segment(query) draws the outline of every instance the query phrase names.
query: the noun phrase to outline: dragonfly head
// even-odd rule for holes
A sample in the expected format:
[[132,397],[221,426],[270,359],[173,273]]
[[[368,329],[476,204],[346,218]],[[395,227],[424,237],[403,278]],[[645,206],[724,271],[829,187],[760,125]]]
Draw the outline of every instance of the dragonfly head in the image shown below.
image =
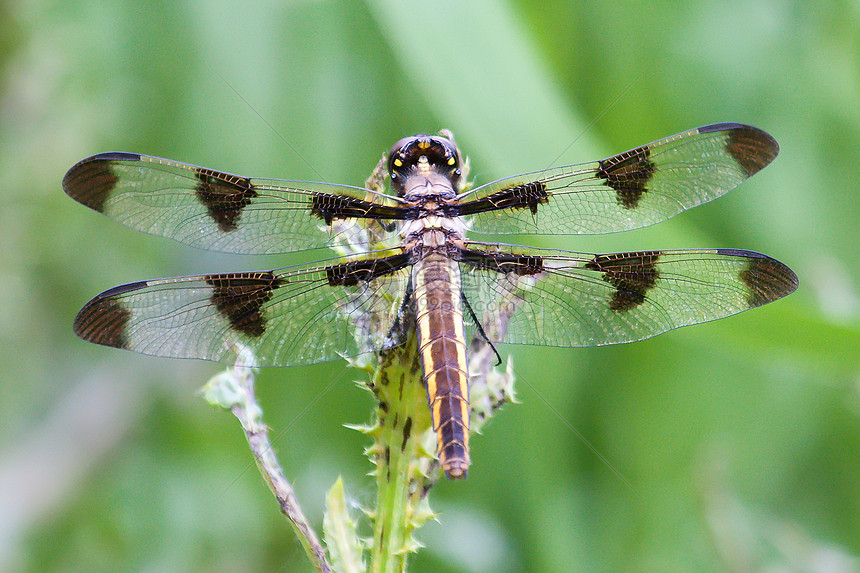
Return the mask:
[[390,150],[388,160],[388,169],[392,184],[392,188],[398,196],[404,196],[404,185],[409,176],[416,174],[423,170],[432,170],[448,179],[451,183],[452,189],[457,190],[462,172],[460,154],[456,145],[450,139],[437,135],[420,135],[400,139]]

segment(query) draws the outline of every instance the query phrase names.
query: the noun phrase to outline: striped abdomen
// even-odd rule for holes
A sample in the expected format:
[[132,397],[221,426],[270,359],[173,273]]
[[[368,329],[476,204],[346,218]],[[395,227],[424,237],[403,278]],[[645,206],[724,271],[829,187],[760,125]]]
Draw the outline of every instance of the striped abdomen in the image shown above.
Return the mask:
[[439,255],[432,254],[415,264],[413,271],[414,298],[419,349],[434,429],[437,434],[438,454],[444,470],[449,478],[465,477],[470,464],[468,443],[469,435],[469,403],[465,332],[462,313],[460,271],[458,263]]

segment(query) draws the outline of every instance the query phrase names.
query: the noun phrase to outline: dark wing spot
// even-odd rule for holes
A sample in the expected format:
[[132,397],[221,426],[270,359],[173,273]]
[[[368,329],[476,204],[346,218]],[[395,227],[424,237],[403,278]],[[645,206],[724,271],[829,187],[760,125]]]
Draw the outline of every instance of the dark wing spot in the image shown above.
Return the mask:
[[111,160],[139,161],[140,155],[125,153],[104,153],[80,161],[67,172],[63,180],[63,189],[71,197],[77,201],[99,212],[104,212],[104,206],[106,201],[114,191],[119,178],[111,169]]
[[457,248],[454,252],[450,253],[451,258],[479,268],[492,270],[503,273],[514,273],[521,276],[527,276],[537,274],[544,270],[543,257],[532,255],[520,255],[496,252]]
[[748,266],[740,272],[740,279],[749,288],[748,304],[752,307],[757,307],[779,299],[795,291],[799,284],[796,274],[787,266],[776,260],[756,252],[727,249],[720,249],[717,253],[732,256],[742,256],[748,258]]
[[334,219],[360,218],[377,220],[392,219],[400,220],[417,217],[419,210],[412,208],[404,208],[378,204],[352,197],[325,193],[315,193],[311,200],[311,213],[324,221],[329,226]]
[[537,214],[539,205],[549,202],[549,194],[546,189],[546,184],[541,181],[534,181],[498,191],[478,200],[465,203],[461,205],[452,205],[449,209],[455,212],[445,212],[445,216],[464,216],[482,212],[504,209],[517,209],[528,208],[533,215]]
[[226,233],[236,230],[242,212],[258,194],[251,184],[249,179],[204,168],[197,168],[195,174],[199,182],[195,192],[198,199],[207,209],[210,216],[217,224],[220,230]]
[[116,348],[128,348],[127,326],[131,316],[131,311],[123,306],[117,295],[147,286],[145,281],[113,288],[99,295],[87,303],[81,310],[76,317],[73,324],[73,330],[76,335],[85,341]]
[[636,207],[641,199],[642,195],[648,191],[647,184],[655,171],[655,165],[649,160],[650,150],[646,145],[600,161],[596,176],[605,180],[607,185],[616,191],[617,202],[626,208],[631,209]]
[[258,337],[265,333],[266,327],[266,319],[262,312],[262,306],[272,298],[272,291],[280,286],[282,280],[270,272],[257,272],[255,273],[244,273],[212,275],[204,280],[213,287],[211,299],[220,314],[228,320],[233,330],[249,336]]
[[610,283],[616,289],[609,303],[610,310],[624,312],[641,305],[646,299],[647,292],[654,287],[659,275],[655,266],[660,254],[658,250],[649,252],[622,253],[603,255],[595,255],[594,259],[586,264],[585,268],[603,273],[603,281]]
[[324,220],[326,225],[330,225],[334,219],[341,219],[351,217],[361,217],[366,212],[366,208],[361,208],[364,202],[354,198],[319,193],[312,197],[311,213],[316,216]]
[[774,160],[778,153],[779,149],[777,142],[766,132],[750,126],[738,126],[729,132],[726,148],[731,155],[746,172],[751,177]]
[[367,282],[384,275],[397,271],[412,263],[412,256],[409,251],[395,255],[382,258],[353,261],[330,266],[325,268],[327,279],[330,286],[354,286],[362,282]]

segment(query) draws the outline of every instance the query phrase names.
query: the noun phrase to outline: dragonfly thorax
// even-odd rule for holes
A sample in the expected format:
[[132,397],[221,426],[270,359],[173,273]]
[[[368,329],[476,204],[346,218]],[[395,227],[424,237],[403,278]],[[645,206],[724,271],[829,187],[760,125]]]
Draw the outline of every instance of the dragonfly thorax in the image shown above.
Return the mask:
[[461,217],[444,217],[432,214],[406,223],[401,229],[401,234],[406,245],[422,244],[427,247],[439,247],[454,242],[462,242],[466,233],[466,226]]

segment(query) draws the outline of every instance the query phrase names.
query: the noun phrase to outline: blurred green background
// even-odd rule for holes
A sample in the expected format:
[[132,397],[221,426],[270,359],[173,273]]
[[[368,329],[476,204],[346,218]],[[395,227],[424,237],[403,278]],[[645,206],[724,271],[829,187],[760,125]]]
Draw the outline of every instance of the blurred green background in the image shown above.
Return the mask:
[[[303,257],[249,259],[201,252],[126,229],[68,200],[59,185],[66,169],[85,156],[108,150],[136,151],[250,175],[362,184],[382,152],[401,136],[449,127],[470,159],[477,182],[550,166],[592,160],[695,126],[721,121],[747,122],[769,131],[782,145],[777,161],[734,193],[656,227],[612,236],[526,240],[529,244],[596,252],[652,248],[728,247],[761,250],[795,269],[802,287],[788,299],[729,319],[677,331],[637,344],[593,349],[499,348],[514,355],[521,404],[508,405],[473,442],[473,468],[465,482],[440,482],[430,495],[440,520],[418,532],[426,547],[411,563],[413,571],[860,571],[860,175],[860,5],[857,1],[531,2],[257,2],[7,1],[0,4],[0,337],[3,367],[0,424],[0,569],[42,571],[110,570],[307,571],[303,555],[259,477],[234,418],[205,404],[195,390],[221,367],[207,363],[150,358],[82,343],[70,332],[74,312],[93,295],[116,284],[163,276],[284,266]],[[258,390],[282,460],[311,520],[319,527],[324,493],[341,473],[356,504],[370,506],[374,496],[362,436],[341,424],[368,422],[373,404],[342,361],[313,367],[263,370]]]

